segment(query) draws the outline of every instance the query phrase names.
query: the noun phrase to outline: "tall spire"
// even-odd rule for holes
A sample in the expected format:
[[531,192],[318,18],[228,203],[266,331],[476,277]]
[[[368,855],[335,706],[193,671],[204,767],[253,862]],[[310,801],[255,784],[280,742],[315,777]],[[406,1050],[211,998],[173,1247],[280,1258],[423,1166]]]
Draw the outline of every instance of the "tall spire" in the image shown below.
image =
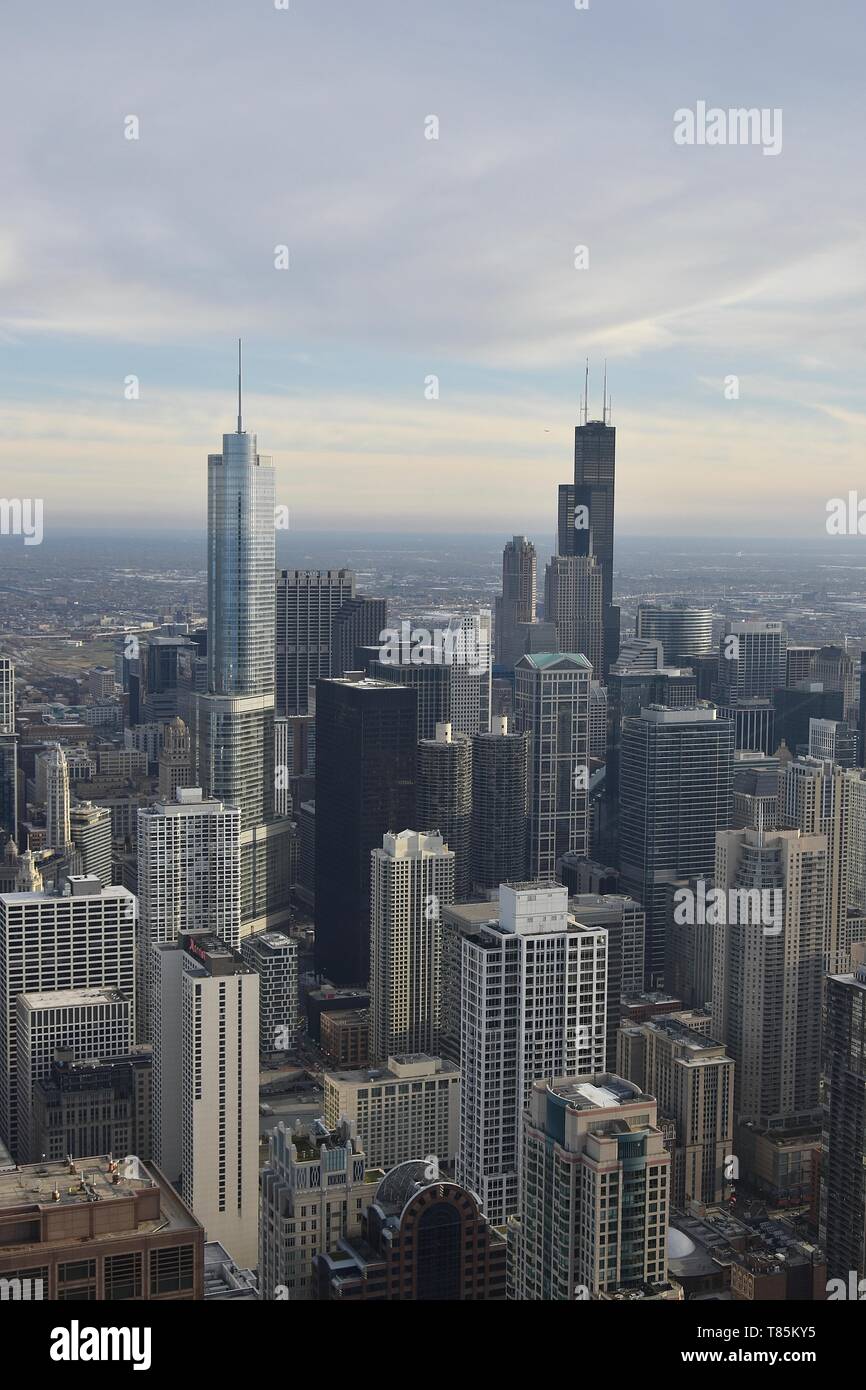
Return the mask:
[[603,392],[603,407],[602,422],[607,425],[607,388],[606,384],[607,380],[607,360],[604,359]]
[[241,338],[239,336],[238,343],[238,403],[237,434],[243,433],[242,424],[242,347]]
[[589,359],[587,356],[585,364],[585,385],[583,407],[583,423],[586,424],[588,420],[588,391],[589,369]]

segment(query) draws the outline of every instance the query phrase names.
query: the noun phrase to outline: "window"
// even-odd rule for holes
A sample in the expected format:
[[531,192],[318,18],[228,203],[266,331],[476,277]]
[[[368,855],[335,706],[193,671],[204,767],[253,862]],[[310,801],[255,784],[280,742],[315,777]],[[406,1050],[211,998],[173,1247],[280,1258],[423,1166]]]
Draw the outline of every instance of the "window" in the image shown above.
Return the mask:
[[193,1288],[194,1252],[193,1246],[187,1245],[150,1251],[150,1294],[157,1295]]
[[123,1255],[107,1256],[104,1263],[105,1276],[105,1300],[133,1299],[142,1297],[142,1257],[140,1253],[131,1253]]

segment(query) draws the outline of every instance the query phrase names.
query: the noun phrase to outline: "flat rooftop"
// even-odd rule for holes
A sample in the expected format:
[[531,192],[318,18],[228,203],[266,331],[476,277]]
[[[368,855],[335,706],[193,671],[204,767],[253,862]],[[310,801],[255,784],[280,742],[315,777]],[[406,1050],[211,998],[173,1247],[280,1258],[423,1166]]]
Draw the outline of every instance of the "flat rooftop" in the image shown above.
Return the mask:
[[[158,1219],[143,1222],[132,1229],[107,1231],[104,1238],[128,1239],[136,1233],[169,1229],[197,1229],[199,1224],[163,1175],[153,1164],[136,1159],[114,1159],[110,1154],[75,1160],[72,1166],[66,1160],[23,1165],[10,1170],[0,1170],[0,1219],[22,1209],[69,1207],[93,1202],[127,1200],[136,1193],[158,1188],[160,1192],[160,1210]],[[15,1246],[2,1244],[2,1227],[0,1227],[0,1252],[7,1253]],[[67,1244],[61,1241],[47,1244]]]

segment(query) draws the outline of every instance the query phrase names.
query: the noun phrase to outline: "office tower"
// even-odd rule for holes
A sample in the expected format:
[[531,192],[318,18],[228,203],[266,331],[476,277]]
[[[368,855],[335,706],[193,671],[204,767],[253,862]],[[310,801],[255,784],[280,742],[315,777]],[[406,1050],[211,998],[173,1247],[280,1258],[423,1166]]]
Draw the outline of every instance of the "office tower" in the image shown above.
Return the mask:
[[0,735],[9,735],[15,733],[15,669],[10,657],[0,657]]
[[441,954],[441,907],[454,901],[455,856],[439,835],[407,830],[383,836],[382,848],[373,850],[371,870],[370,1052],[377,1061],[399,1053],[425,1052],[435,1056],[439,1045]]
[[380,1180],[372,1203],[364,1214],[360,1238],[346,1238],[337,1250],[315,1256],[313,1279],[317,1300],[362,1301],[498,1301],[506,1297],[506,1241],[501,1233],[493,1230],[481,1211],[476,1194],[438,1175],[435,1163],[416,1160],[403,1163]]
[[221,938],[203,932],[152,946],[155,984],[153,1062],[153,1140],[155,1161],[172,1181],[180,1178],[183,1198],[213,1240],[220,1240],[240,1267],[253,1267],[256,1261],[258,1188],[259,977]]
[[812,666],[819,649],[813,646],[793,644],[788,644],[786,650],[786,672],[785,685],[790,688],[796,688],[804,682],[810,682],[812,678]]
[[386,1066],[363,1070],[324,1072],[324,1122],[333,1130],[343,1118],[356,1127],[359,1141],[371,1166],[388,1171],[415,1154],[435,1155],[441,1167],[450,1166],[455,1160],[459,1137],[460,1097],[460,1071],[454,1064],[428,1054],[389,1055]]
[[274,748],[275,588],[274,473],[271,457],[258,454],[256,436],[243,431],[239,402],[237,432],[223,436],[223,453],[208,457],[208,691],[193,702],[198,783],[207,796],[241,811],[241,898],[242,934],[283,924],[289,917],[291,824],[275,815]]
[[834,644],[820,647],[813,659],[811,667],[811,680],[823,683],[824,689],[841,692],[843,696],[842,718],[849,722],[854,723],[857,717],[859,694],[859,672],[853,657],[846,651]]
[[662,705],[673,708],[689,708],[697,704],[697,683],[692,671],[674,668],[642,669],[638,666],[623,668],[618,661],[611,670],[608,679],[608,743],[605,772],[605,819],[604,854],[614,863],[618,855],[620,787],[620,752],[623,722],[627,717],[639,717],[641,709],[653,705]]
[[347,599],[333,615],[331,625],[331,676],[342,677],[349,671],[357,669],[356,652],[358,648],[378,646],[382,640],[382,633],[387,627],[387,599],[357,595],[353,598]]
[[613,893],[603,895],[587,892],[568,897],[569,912],[575,920],[588,927],[603,927],[607,932],[607,963],[608,979],[606,1021],[606,1068],[615,1070],[617,1062],[617,1035],[621,1019],[621,1002],[623,997],[641,992],[643,985],[645,914],[641,904],[629,897]]
[[17,737],[13,734],[0,734],[0,844],[4,841],[17,844],[18,827],[17,804]]
[[465,735],[454,735],[450,724],[437,724],[435,739],[418,741],[416,823],[424,829],[439,832],[454,855],[454,898],[459,901],[469,896],[471,885],[472,783],[472,741]]
[[483,1211],[493,1226],[517,1210],[521,1113],[528,1102],[531,1083],[542,1076],[594,1073],[603,1067],[606,1043],[607,930],[587,927],[568,917],[567,891],[559,885],[534,882],[500,887],[498,920],[490,920],[460,939],[461,1125],[456,1180],[479,1195]]
[[74,1049],[56,1049],[47,1072],[34,1086],[32,1109],[32,1151],[53,1163],[70,1154],[81,1157],[97,1152],[125,1156],[133,1154],[146,1161],[151,1159],[151,1088],[152,1058],[150,1047],[130,1048],[117,1055],[107,1053],[96,1059],[76,1060]]
[[158,760],[159,795],[162,800],[173,800],[179,788],[187,788],[194,785],[194,775],[192,742],[186,724],[179,716],[162,726]]
[[662,644],[660,640],[634,636],[621,640],[617,661],[611,665],[611,672],[657,671],[665,666]]
[[323,1052],[334,1066],[358,1067],[368,1065],[370,1060],[369,1009],[343,1009],[327,1012],[322,1015],[320,1045]]
[[[719,718],[731,721],[734,729],[735,746],[736,750],[761,751],[767,754],[773,753],[779,745],[775,730],[775,709],[772,701],[761,697],[753,697],[731,702],[723,698],[718,707]],[[723,687],[720,695],[725,696],[727,692]]]
[[276,572],[276,710],[279,715],[307,714],[309,689],[319,678],[328,678],[334,674],[332,655],[332,624],[335,615],[347,601],[355,598],[355,576],[349,569],[324,571],[291,569]]
[[294,1050],[300,1030],[298,978],[298,942],[284,933],[275,931],[255,934],[242,941],[240,949],[241,957],[259,976],[260,1019],[259,1024],[259,1051],[263,1055]]
[[493,719],[491,732],[475,734],[472,741],[472,889],[482,894],[499,889],[500,883],[522,881],[527,877],[528,824],[528,734],[509,731],[507,717],[498,716]]
[[642,602],[638,604],[636,619],[636,638],[660,640],[663,651],[663,658],[659,665],[671,667],[687,666],[689,657],[709,654],[712,649],[713,614],[711,609],[697,607],[664,605],[651,602]]
[[140,683],[140,722],[166,722],[178,716],[187,693],[193,688],[193,666],[198,649],[189,636],[156,634],[141,640],[139,661]]
[[125,1052],[133,1043],[133,1000],[116,989],[99,987],[21,993],[16,1002],[15,1034],[18,1120],[17,1152],[20,1162],[37,1162],[45,1154],[36,1148],[33,1115],[34,1087],[48,1076],[56,1048],[70,1049],[79,1061]]
[[[666,950],[664,970],[665,992],[680,1000],[682,1004],[692,1009],[706,1009],[710,1007],[713,994],[715,934],[716,926],[713,914],[704,913],[696,920],[690,920],[694,915],[676,911],[677,905],[684,900],[676,896],[686,889],[692,896],[692,901],[697,902],[702,891],[700,881],[695,879],[674,879],[668,884],[666,915]],[[703,879],[703,892],[707,892],[707,882]]]
[[97,666],[88,672],[88,686],[90,695],[95,701],[99,701],[112,698],[115,693],[115,677],[113,668],[109,669],[103,666]]
[[775,711],[774,738],[777,750],[784,741],[793,756],[809,753],[809,725],[811,718],[841,721],[843,706],[843,692],[825,690],[820,682],[804,682],[796,687],[776,690],[772,699]]
[[235,949],[239,945],[241,926],[241,817],[238,809],[203,797],[200,788],[181,788],[176,800],[159,801],[138,811],[139,987],[139,1039],[149,1042],[151,1035],[153,944],[174,942],[185,933],[204,930],[213,933]]
[[315,832],[316,970],[337,984],[363,983],[368,979],[370,960],[370,853],[381,846],[383,834],[415,825],[416,799],[417,720],[415,691],[381,681],[339,679],[321,681],[317,688],[316,733],[317,762]]
[[557,859],[571,851],[586,856],[589,848],[588,815],[588,719],[591,667],[586,657],[566,652],[522,656],[515,669],[515,711],[518,730],[528,733],[529,875],[539,879],[553,879]]
[[522,1179],[518,1217],[509,1230],[509,1296],[522,1301],[567,1301],[598,1296],[602,1292],[667,1284],[667,1236],[671,1158],[657,1120],[657,1101],[617,1075],[582,1072],[566,1078],[539,1080],[530,1089],[522,1126]]
[[823,1039],[824,1107],[821,1167],[821,1241],[826,1251],[829,1276],[847,1280],[853,1270],[858,1281],[866,1277],[866,966],[857,964],[852,974],[830,976],[826,982]]
[[620,806],[619,839],[622,890],[640,900],[646,911],[645,984],[651,988],[662,982],[665,958],[666,887],[671,879],[712,876],[717,831],[730,825],[732,805],[733,725],[719,718],[713,706],[676,709],[652,705],[636,717],[623,720],[620,754]]
[[437,723],[451,723],[454,733],[468,735],[489,730],[491,705],[491,655],[489,610],[447,619],[444,624],[415,628],[407,621],[398,629],[392,629],[393,639],[381,644],[369,664],[369,674],[376,679],[410,687],[417,691],[418,739],[434,738]]
[[553,555],[547,567],[545,585],[545,618],[555,623],[557,638],[556,647],[558,651],[579,653],[585,656],[598,676],[602,673],[604,640],[602,594],[602,573],[595,556],[591,555]]
[[779,758],[762,756],[740,749],[735,752],[733,767],[733,812],[731,829],[745,827],[771,829],[778,828],[778,802],[779,784],[782,773]]
[[75,803],[70,812],[70,828],[72,841],[80,857],[82,875],[98,877],[104,889],[112,884],[112,824],[111,813],[108,808],[94,805],[88,801]]
[[608,705],[607,688],[600,681],[592,680],[590,686],[588,721],[588,752],[590,760],[605,762],[607,754],[608,716]]
[[375,1195],[376,1170],[367,1168],[365,1153],[350,1125],[343,1122],[331,1133],[319,1120],[308,1129],[289,1130],[281,1123],[271,1132],[269,1162],[262,1170],[258,1262],[260,1298],[267,1300],[307,1301],[314,1296],[312,1285],[313,1261],[318,1254],[337,1249],[342,1240],[360,1235],[363,1214]]
[[54,744],[47,752],[45,759],[46,785],[46,847],[66,851],[71,846],[69,777],[65,753],[60,744]]
[[859,686],[858,726],[859,742],[859,757],[861,766],[866,766],[866,650],[861,652],[860,661]]
[[656,1098],[659,1116],[675,1122],[670,1198],[673,1206],[682,1210],[690,1202],[713,1204],[723,1200],[729,1178],[725,1163],[733,1153],[734,1096],[734,1063],[722,1044],[689,1026],[681,1017],[667,1016],[623,1028],[622,1034],[630,1034],[631,1048],[621,1050],[617,1069],[623,1068],[626,1050],[632,1065],[619,1073]]
[[517,623],[515,630],[515,646],[520,654],[530,654],[555,650],[557,642],[556,625],[551,622],[539,620],[532,623]]
[[[814,1126],[819,1114],[822,983],[825,922],[826,836],[791,830],[767,832],[744,829],[718,832],[714,884],[725,896],[723,919],[715,927],[712,1034],[725,1044],[736,1065],[735,1120],[738,1129],[734,1150],[740,1161],[740,1170],[754,1180],[760,1172],[769,1173],[778,1159],[781,1134]],[[789,1173],[786,1180],[800,1188],[795,1172]]]
[[779,784],[778,824],[807,834],[825,836],[827,859],[825,878],[824,967],[828,973],[839,974],[849,971],[852,941],[862,939],[862,904],[856,889],[858,860],[866,833],[864,786],[860,773],[812,758],[799,758],[785,765]]
[[858,740],[856,730],[840,720],[817,718],[809,718],[809,734],[808,757],[829,761],[847,769],[855,768],[858,763]]
[[496,599],[495,614],[495,660],[497,666],[511,670],[525,650],[518,640],[517,623],[534,623],[536,619],[537,560],[535,547],[525,536],[515,536],[504,546],[502,566],[502,595]]
[[[32,1296],[53,1301],[113,1301],[118,1300],[201,1301],[203,1296],[204,1230],[158,1169],[131,1156],[127,1161],[110,1153],[56,1162],[43,1162],[0,1171],[0,1280],[31,1279],[39,1291]],[[23,1205],[27,1211],[27,1241],[22,1243],[20,1213]]]
[[719,646],[718,679],[720,690],[720,704],[733,705],[752,699],[771,700],[775,690],[785,685],[787,636],[783,624],[776,621],[738,621],[727,621]]
[[29,891],[0,894],[0,1136],[14,1154],[17,1148],[17,1086],[15,1044],[15,1002],[19,994],[87,988],[113,988],[134,999],[137,909],[136,898],[122,887],[103,888],[98,879],[72,876],[67,894]]
[[[602,572],[602,597],[606,668],[616,659],[619,645],[619,609],[613,605],[613,575],[616,431],[609,423],[609,406],[605,400],[602,421],[588,421],[585,401],[584,423],[575,428],[574,496],[576,504],[588,506],[587,529],[591,531],[592,548]],[[579,528],[571,527],[574,549],[563,551],[561,544],[559,553],[577,553],[581,538]]]

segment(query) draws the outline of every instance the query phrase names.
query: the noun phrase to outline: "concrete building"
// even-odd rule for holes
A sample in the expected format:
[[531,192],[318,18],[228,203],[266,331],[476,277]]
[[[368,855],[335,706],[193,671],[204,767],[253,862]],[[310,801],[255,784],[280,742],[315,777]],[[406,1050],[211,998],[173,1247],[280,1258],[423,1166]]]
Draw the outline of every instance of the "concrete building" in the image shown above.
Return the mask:
[[511,671],[525,649],[518,633],[518,624],[536,622],[537,561],[535,547],[525,536],[515,536],[504,546],[502,566],[502,594],[496,598],[494,632],[496,665]]
[[334,670],[332,628],[335,617],[345,603],[355,598],[355,576],[349,569],[321,570],[286,569],[278,571],[276,579],[276,711],[281,716],[303,715],[308,713],[308,692],[318,679],[343,674]]
[[135,945],[137,925],[137,899],[122,887],[103,888],[98,879],[72,876],[67,893],[31,891],[0,894],[0,1136],[15,1154],[18,1144],[18,1104],[16,1048],[16,1001],[19,995],[58,990],[115,989],[134,999],[136,979]]
[[366,1156],[350,1125],[342,1123],[332,1132],[318,1121],[311,1128],[288,1131],[281,1122],[271,1133],[269,1161],[262,1171],[258,1265],[260,1297],[265,1300],[305,1301],[314,1297],[313,1263],[316,1256],[338,1248],[341,1239],[360,1235],[362,1219],[384,1174],[379,1170],[367,1169]]
[[324,1072],[324,1121],[333,1131],[344,1118],[356,1127],[359,1140],[370,1165],[387,1171],[408,1160],[410,1154],[434,1155],[443,1169],[451,1169],[457,1153],[460,1115],[460,1071],[454,1064],[425,1054],[405,1054],[389,1057],[386,1067],[350,1072]]
[[19,1161],[36,1162],[44,1153],[36,1147],[34,1115],[34,1091],[38,1083],[48,1076],[56,1049],[69,1049],[80,1060],[121,1053],[132,1046],[133,1007],[131,998],[111,987],[22,993],[16,1001],[16,1059]]
[[259,976],[260,1023],[259,1048],[261,1056],[293,1050],[296,1045],[301,1026],[299,1007],[298,980],[298,942],[281,931],[254,934],[243,941],[240,950],[242,958]]
[[542,881],[554,877],[556,860],[571,851],[585,857],[589,849],[588,800],[588,732],[589,694],[592,669],[586,657],[577,654],[545,653],[521,658],[515,669],[515,711],[518,730],[528,735],[529,875]]
[[591,1073],[549,1081],[537,1081],[531,1089],[522,1127],[522,1177],[519,1213],[509,1229],[509,1285],[512,1298],[524,1301],[570,1301],[616,1290],[666,1285],[670,1160],[658,1122],[656,1100],[616,1075]]
[[446,845],[454,854],[454,898],[461,900],[468,896],[471,888],[472,780],[472,742],[466,735],[454,735],[451,724],[437,724],[433,740],[420,740],[418,746],[417,791],[417,824],[427,830],[440,834]]
[[109,1154],[62,1162],[43,1162],[0,1171],[0,1280],[15,1281],[28,1288],[27,1296],[53,1301],[194,1301],[203,1297],[204,1232],[199,1222],[157,1168],[132,1156],[120,1160]]
[[138,811],[138,890],[140,913],[139,956],[139,1039],[148,1042],[151,1032],[152,948],[154,944],[175,942],[183,933],[202,930],[212,932],[234,948],[239,946],[241,927],[241,818],[239,809],[202,796],[201,788],[179,788],[176,799],[159,801]]
[[831,976],[827,981],[824,1011],[823,1055],[824,1089],[823,1147],[821,1157],[821,1240],[826,1249],[829,1276],[846,1280],[853,1270],[858,1281],[866,1278],[866,966],[858,962],[852,974]]
[[439,835],[406,830],[383,836],[382,848],[373,851],[371,860],[370,1044],[373,1057],[380,1061],[398,1052],[438,1052],[439,1036],[441,936],[441,907],[454,901],[455,856]]
[[175,1182],[179,1177],[183,1196],[211,1238],[221,1242],[241,1268],[256,1266],[258,1143],[259,1018],[259,976],[217,936],[197,933],[174,942],[155,944],[153,1066],[153,1139],[156,1162]]
[[498,1226],[517,1209],[521,1119],[533,1081],[544,1076],[601,1071],[606,1047],[607,931],[600,927],[584,927],[568,915],[567,890],[556,884],[534,882],[500,887],[498,917],[461,936],[460,996],[461,1131],[456,1174],[458,1182],[478,1194],[487,1219]]
[[636,636],[641,639],[655,639],[662,644],[662,659],[657,663],[661,666],[675,667],[688,665],[688,656],[708,654],[712,649],[713,615],[711,609],[696,607],[663,605],[658,603],[642,601],[638,605],[636,619]]
[[66,1156],[81,1157],[96,1152],[105,1152],[123,1156],[134,1154],[148,1162],[151,1157],[151,1094],[152,1054],[149,1046],[132,1047],[124,1054],[78,1061],[71,1049],[57,1049],[47,1074],[34,1085],[32,1112],[32,1150],[55,1162]]
[[657,1099],[659,1115],[675,1122],[675,1140],[670,1199],[680,1210],[689,1202],[708,1204],[722,1201],[734,1172],[728,1161],[734,1153],[733,1140],[734,1114],[734,1064],[722,1044],[688,1026],[683,1015],[668,1016],[621,1029],[617,1071]]
[[315,1297],[320,1300],[359,1301],[495,1301],[504,1299],[506,1287],[506,1241],[483,1217],[476,1195],[439,1175],[435,1164],[416,1160],[401,1164],[379,1181],[373,1201],[363,1215],[360,1238],[343,1237],[334,1251],[317,1255],[314,1264]]
[[[490,733],[477,733],[472,740],[471,851],[471,878],[473,891],[483,894],[498,892],[500,883],[523,881],[527,874],[528,826],[528,734],[510,732],[507,716],[495,716],[492,721]],[[469,895],[454,893],[459,901]]]
[[70,827],[72,842],[80,858],[81,874],[98,877],[103,887],[109,887],[112,882],[112,818],[109,808],[94,806],[91,802],[84,801],[73,804],[70,814]]

